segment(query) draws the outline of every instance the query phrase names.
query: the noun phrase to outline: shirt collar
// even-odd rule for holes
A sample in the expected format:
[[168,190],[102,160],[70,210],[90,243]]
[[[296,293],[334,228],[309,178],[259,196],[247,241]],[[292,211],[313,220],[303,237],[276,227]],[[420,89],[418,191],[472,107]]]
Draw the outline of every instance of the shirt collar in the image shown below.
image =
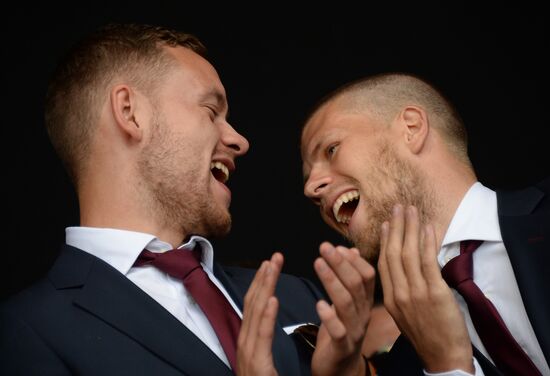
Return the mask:
[[207,239],[197,235],[193,235],[188,242],[178,247],[180,249],[188,249],[192,250],[196,245],[200,245],[201,249],[201,260],[203,264],[209,271],[213,273],[214,254],[212,245]]
[[496,193],[478,182],[475,182],[470,188],[462,200],[453,217],[443,240],[442,247],[459,241],[473,239],[487,241],[502,241],[498,218]]
[[[68,227],[66,230],[66,244],[78,248],[91,254],[103,260],[123,274],[126,275],[143,249],[147,249],[154,252],[164,252],[173,248],[170,244],[159,239],[151,234],[116,229],[104,228],[80,227]],[[208,240],[200,236],[192,236],[188,242],[179,246],[178,249],[193,249],[197,244],[201,246],[202,254],[202,263],[211,273],[213,270],[213,263],[214,257],[212,245]]]

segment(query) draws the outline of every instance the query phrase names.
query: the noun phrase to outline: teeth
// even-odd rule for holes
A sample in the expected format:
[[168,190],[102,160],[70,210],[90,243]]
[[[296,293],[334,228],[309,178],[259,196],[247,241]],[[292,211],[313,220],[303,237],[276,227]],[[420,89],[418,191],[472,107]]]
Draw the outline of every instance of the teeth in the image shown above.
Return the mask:
[[334,216],[339,223],[343,223],[348,224],[352,217],[343,214],[339,216],[339,211],[343,203],[347,203],[354,200],[359,199],[359,190],[354,190],[342,194],[335,202],[332,209]]
[[210,170],[211,169],[215,168],[221,171],[224,175],[222,182],[224,183],[228,180],[229,176],[229,172],[228,167],[221,162],[217,161],[215,162],[211,162]]

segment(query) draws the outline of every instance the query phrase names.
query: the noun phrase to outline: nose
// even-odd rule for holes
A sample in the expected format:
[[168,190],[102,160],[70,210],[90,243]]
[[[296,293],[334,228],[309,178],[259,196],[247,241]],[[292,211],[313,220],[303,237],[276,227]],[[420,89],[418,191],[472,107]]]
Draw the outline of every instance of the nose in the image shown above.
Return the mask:
[[305,196],[312,200],[315,204],[319,205],[322,197],[324,193],[332,181],[332,179],[329,174],[318,169],[312,169],[310,174],[307,180],[304,185],[304,192]]
[[236,131],[229,123],[227,123],[222,132],[221,139],[223,144],[234,151],[236,156],[240,156],[245,155],[249,148],[249,143],[247,139]]

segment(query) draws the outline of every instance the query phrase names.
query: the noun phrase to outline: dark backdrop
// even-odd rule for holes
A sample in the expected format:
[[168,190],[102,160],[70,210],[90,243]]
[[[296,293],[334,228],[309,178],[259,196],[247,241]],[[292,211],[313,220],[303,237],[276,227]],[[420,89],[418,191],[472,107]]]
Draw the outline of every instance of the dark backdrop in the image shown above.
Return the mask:
[[2,296],[15,292],[45,273],[53,261],[64,238],[64,227],[79,223],[75,195],[47,139],[42,120],[42,103],[47,79],[60,55],[78,38],[107,21],[127,21],[160,24],[196,34],[205,44],[228,92],[232,124],[252,142],[248,155],[238,161],[238,170],[230,181],[233,197],[232,210],[235,225],[229,237],[215,242],[216,255],[221,261],[254,265],[277,249],[286,256],[285,271],[314,279],[312,264],[321,240],[343,241],[320,221],[316,208],[303,197],[298,140],[301,123],[309,108],[323,95],[341,84],[364,75],[393,70],[406,71],[424,76],[440,87],[456,104],[468,127],[471,156],[480,180],[490,188],[515,188],[534,183],[549,175],[547,127],[548,45],[546,12],[525,4],[482,9],[478,6],[442,5],[375,6],[366,1],[358,5],[331,2],[330,7],[299,3],[306,11],[263,4],[240,9],[220,8],[215,3],[193,8],[185,2],[156,1],[143,5],[133,2],[57,6],[51,4],[35,7],[20,5],[3,6],[2,39],[2,188]]

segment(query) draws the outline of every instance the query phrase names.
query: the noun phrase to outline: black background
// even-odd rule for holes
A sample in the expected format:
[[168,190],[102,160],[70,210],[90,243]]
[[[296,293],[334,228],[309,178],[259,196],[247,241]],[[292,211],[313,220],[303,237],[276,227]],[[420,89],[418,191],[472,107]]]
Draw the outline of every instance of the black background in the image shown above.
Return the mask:
[[456,104],[469,130],[471,157],[480,180],[489,188],[516,188],[535,183],[550,174],[548,151],[548,58],[547,13],[524,2],[509,6],[419,5],[332,2],[325,6],[294,2],[305,10],[263,3],[237,9],[212,3],[197,7],[185,2],[155,1],[144,4],[133,2],[29,6],[13,4],[2,9],[2,172],[2,296],[14,293],[45,273],[55,258],[66,226],[79,224],[76,199],[68,180],[48,141],[42,119],[42,102],[48,77],[61,54],[80,37],[107,22],[139,22],[163,25],[193,33],[204,42],[227,90],[231,114],[229,122],[252,143],[248,155],[237,161],[238,168],[229,183],[232,193],[233,230],[226,239],[215,241],[216,257],[223,262],[254,265],[277,249],[286,256],[285,271],[314,279],[312,264],[321,240],[344,242],[322,223],[314,206],[303,196],[300,158],[298,149],[300,126],[309,108],[327,92],[346,82],[365,75],[387,71],[404,71],[418,74],[432,81]]

